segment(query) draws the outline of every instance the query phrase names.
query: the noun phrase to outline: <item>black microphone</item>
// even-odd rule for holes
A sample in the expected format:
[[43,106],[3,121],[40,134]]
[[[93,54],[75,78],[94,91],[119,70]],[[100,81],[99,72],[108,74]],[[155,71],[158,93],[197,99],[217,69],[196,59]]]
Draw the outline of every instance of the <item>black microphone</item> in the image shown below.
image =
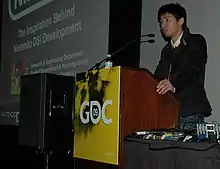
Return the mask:
[[[150,37],[155,37],[155,34],[151,33],[150,34],[142,35],[139,37],[131,41],[121,48],[117,50],[113,53],[111,54],[111,58],[112,57],[120,52],[129,46],[133,44],[137,41],[142,37],[147,37],[145,36]],[[150,40],[141,41],[140,43],[146,43],[144,42],[148,43],[146,42],[150,43],[154,43],[156,41],[154,39],[150,39]]]
[[151,33],[147,34],[145,34],[140,37],[155,37],[155,34]]
[[[126,45],[121,48],[120,48],[113,53],[112,53],[110,57],[111,57],[111,58],[125,49],[129,46],[133,44],[139,40],[140,38],[145,37],[155,37],[155,34],[151,33],[147,34],[144,34],[136,38],[131,41],[129,41]],[[97,63],[92,67],[87,71],[89,71],[93,70],[95,68],[99,68],[99,67],[102,63],[108,59],[110,58],[108,57],[104,59]],[[146,40],[139,42],[142,43],[153,43],[156,41],[153,39],[148,39],[150,40]]]
[[151,40],[146,40],[139,42],[141,43],[145,43],[146,42],[151,43],[155,43],[155,40],[153,39],[149,39]]

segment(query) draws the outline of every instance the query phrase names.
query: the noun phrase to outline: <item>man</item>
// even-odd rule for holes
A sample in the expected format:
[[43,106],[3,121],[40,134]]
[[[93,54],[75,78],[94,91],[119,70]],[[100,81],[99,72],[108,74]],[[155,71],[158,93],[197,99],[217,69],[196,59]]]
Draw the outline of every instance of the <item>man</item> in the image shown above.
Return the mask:
[[196,129],[196,123],[203,122],[204,118],[211,115],[211,107],[206,95],[204,87],[205,71],[207,60],[207,47],[205,38],[199,34],[191,34],[187,26],[187,16],[186,11],[180,4],[174,3],[164,5],[159,9],[158,14],[158,20],[161,30],[161,32],[165,40],[169,40],[168,41],[167,45],[162,49],[161,53],[161,57],[159,63],[156,68],[154,75],[160,79],[159,83],[157,87],[157,92],[163,95],[169,91],[173,93],[179,101],[180,105],[180,129],[192,130]]

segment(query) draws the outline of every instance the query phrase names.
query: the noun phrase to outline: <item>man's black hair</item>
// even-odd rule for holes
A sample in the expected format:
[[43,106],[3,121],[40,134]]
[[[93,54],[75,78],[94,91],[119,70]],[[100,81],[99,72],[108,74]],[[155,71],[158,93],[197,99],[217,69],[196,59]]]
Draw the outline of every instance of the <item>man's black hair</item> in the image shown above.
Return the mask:
[[160,9],[158,11],[158,18],[157,18],[159,23],[160,23],[161,17],[162,15],[167,14],[165,13],[172,14],[177,20],[177,21],[182,18],[184,18],[183,28],[184,30],[186,26],[187,28],[187,16],[186,9],[183,7],[178,3],[168,3],[170,4],[166,4],[160,7]]

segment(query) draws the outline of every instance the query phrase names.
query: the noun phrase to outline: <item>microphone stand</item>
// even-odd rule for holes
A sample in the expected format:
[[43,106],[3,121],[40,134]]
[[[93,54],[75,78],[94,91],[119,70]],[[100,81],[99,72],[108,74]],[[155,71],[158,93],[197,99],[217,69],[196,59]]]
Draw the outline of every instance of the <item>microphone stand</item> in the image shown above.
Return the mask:
[[[127,44],[122,48],[121,48],[115,52],[111,55],[111,58],[116,55],[116,54],[120,52],[132,44],[137,41],[136,39]],[[100,68],[100,65],[108,59],[106,58],[104,58],[104,59],[97,63],[88,70],[89,71],[91,71],[95,69]],[[150,43],[154,43],[156,41],[153,39],[149,39],[151,40],[145,40],[140,42],[140,45],[142,43],[146,43],[146,42]]]
[[104,59],[97,63],[88,70],[89,71],[95,70],[93,69],[95,68],[99,68],[101,64],[107,60],[107,58]]
[[[129,46],[133,44],[142,37],[147,37],[145,36],[149,37],[153,37],[156,35],[152,34],[146,34],[148,35],[143,35],[137,38],[136,38],[128,43],[124,46],[121,48],[117,50],[113,53],[111,54],[111,58],[125,49]],[[104,58],[104,59],[99,62],[98,62],[87,71],[91,71],[98,68],[99,69],[101,64],[107,60],[107,58]],[[148,43],[153,43],[156,41],[153,39],[148,39],[150,40],[145,40],[140,42],[140,44],[143,43],[147,42]]]

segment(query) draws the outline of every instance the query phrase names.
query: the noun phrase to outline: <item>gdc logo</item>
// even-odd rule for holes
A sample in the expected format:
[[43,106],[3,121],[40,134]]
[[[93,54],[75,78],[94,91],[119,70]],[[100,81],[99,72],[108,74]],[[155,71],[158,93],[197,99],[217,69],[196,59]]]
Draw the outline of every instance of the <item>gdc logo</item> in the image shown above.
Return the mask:
[[[86,124],[90,122],[90,120],[93,124],[97,124],[102,118],[102,120],[104,123],[104,124],[108,125],[112,123],[112,119],[107,119],[106,116],[105,111],[106,113],[106,108],[108,105],[112,105],[112,100],[106,100],[103,104],[103,106],[102,107],[98,101],[89,101],[91,102],[85,101],[83,102],[80,109],[80,119],[83,124]],[[83,116],[84,110],[84,109],[87,105],[89,107],[89,111],[86,111],[85,114],[86,117]]]

